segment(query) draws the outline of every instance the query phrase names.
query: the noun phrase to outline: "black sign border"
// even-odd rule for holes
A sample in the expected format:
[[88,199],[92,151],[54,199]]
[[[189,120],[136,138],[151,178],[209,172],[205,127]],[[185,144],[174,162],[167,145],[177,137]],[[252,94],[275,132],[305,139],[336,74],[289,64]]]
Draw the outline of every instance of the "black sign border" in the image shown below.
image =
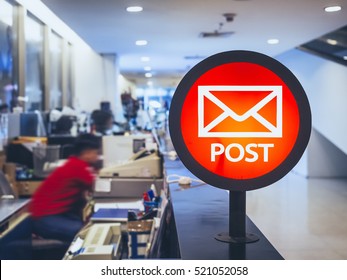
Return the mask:
[[[309,141],[312,126],[311,121],[312,120],[309,102],[305,92],[299,81],[288,68],[276,60],[266,55],[257,52],[256,51],[229,51],[216,54],[205,59],[193,67],[184,77],[179,84],[176,90],[171,103],[169,114],[169,126],[172,142],[179,157],[186,168],[203,181],[213,186],[232,191],[247,191],[265,187],[274,183],[282,178],[293,169],[303,155]],[[198,78],[208,71],[218,66],[236,62],[247,62],[260,65],[268,69],[278,75],[288,87],[292,93],[296,101],[299,112],[299,127],[298,136],[292,150],[284,161],[276,168],[268,173],[256,178],[240,180],[241,179],[233,179],[218,175],[210,171],[197,162],[191,155],[185,144],[181,130],[181,113],[184,102],[189,91]]]

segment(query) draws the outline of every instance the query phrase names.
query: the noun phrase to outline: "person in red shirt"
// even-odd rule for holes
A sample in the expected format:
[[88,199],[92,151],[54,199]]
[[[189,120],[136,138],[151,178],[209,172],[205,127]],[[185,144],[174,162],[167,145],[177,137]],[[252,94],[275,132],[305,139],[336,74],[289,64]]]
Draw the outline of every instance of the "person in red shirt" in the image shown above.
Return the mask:
[[33,225],[33,233],[41,237],[49,239],[57,239],[69,243],[71,242],[76,234],[83,227],[82,212],[86,202],[86,194],[92,192],[95,178],[94,171],[92,166],[97,162],[99,157],[100,142],[97,136],[89,134],[83,134],[78,136],[75,142],[75,155],[70,157],[63,166],[59,167],[51,173],[39,187],[33,195],[29,209],[32,217]]

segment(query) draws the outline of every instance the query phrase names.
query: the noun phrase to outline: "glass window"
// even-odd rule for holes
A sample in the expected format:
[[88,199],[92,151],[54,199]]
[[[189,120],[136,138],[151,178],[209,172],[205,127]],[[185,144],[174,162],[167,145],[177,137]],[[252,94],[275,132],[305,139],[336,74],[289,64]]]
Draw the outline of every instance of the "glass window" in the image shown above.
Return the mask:
[[72,108],[73,108],[74,102],[73,83],[73,46],[70,44],[68,44],[67,57],[67,62],[68,60],[67,67],[67,103],[66,105]]
[[50,46],[50,104],[50,109],[61,108],[62,106],[62,49],[63,43],[62,38],[53,32],[51,34],[49,46]]
[[[12,71],[13,67],[13,13],[13,8],[10,4],[3,0],[0,0],[0,105],[7,104],[8,106],[12,105],[12,97],[14,93],[13,79],[13,75]],[[6,111],[5,107],[3,111]]]
[[43,71],[44,67],[43,63],[44,33],[44,28],[42,24],[30,16],[28,15],[26,18],[25,27],[26,49],[25,77],[25,90],[26,102],[27,102],[25,107],[26,111],[43,110]]
[[301,49],[331,60],[344,65],[347,66],[347,24],[346,26],[324,35],[311,41],[300,46]]

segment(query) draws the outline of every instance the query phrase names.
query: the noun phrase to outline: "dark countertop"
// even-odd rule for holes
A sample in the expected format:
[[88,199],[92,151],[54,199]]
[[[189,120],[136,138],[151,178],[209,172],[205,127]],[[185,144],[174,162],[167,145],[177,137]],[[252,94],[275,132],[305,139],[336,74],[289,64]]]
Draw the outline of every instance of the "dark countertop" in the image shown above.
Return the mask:
[[17,212],[21,210],[23,208],[29,203],[30,199],[4,199],[0,200],[0,223],[1,223],[9,218]]
[[[181,257],[183,259],[244,259],[255,260],[262,259],[275,260],[283,258],[248,217],[246,219],[246,231],[257,235],[260,239],[258,242],[241,245],[231,245],[215,240],[214,236],[219,233],[224,232],[228,232],[229,218],[229,196],[228,191],[197,182],[193,182],[191,187],[182,187],[175,183],[170,183],[169,186],[176,226]],[[179,160],[173,161],[165,159],[165,167],[167,176],[175,174],[193,178],[197,178],[189,172]]]

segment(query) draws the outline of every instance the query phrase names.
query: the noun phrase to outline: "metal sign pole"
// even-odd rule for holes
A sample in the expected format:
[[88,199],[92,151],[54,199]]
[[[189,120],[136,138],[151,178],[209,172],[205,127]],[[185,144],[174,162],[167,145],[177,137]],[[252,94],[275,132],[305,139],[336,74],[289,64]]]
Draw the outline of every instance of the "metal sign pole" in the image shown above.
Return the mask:
[[230,243],[250,243],[258,241],[260,239],[255,235],[250,233],[246,233],[246,191],[229,191],[229,233],[221,233],[216,235],[215,237],[218,241]]

